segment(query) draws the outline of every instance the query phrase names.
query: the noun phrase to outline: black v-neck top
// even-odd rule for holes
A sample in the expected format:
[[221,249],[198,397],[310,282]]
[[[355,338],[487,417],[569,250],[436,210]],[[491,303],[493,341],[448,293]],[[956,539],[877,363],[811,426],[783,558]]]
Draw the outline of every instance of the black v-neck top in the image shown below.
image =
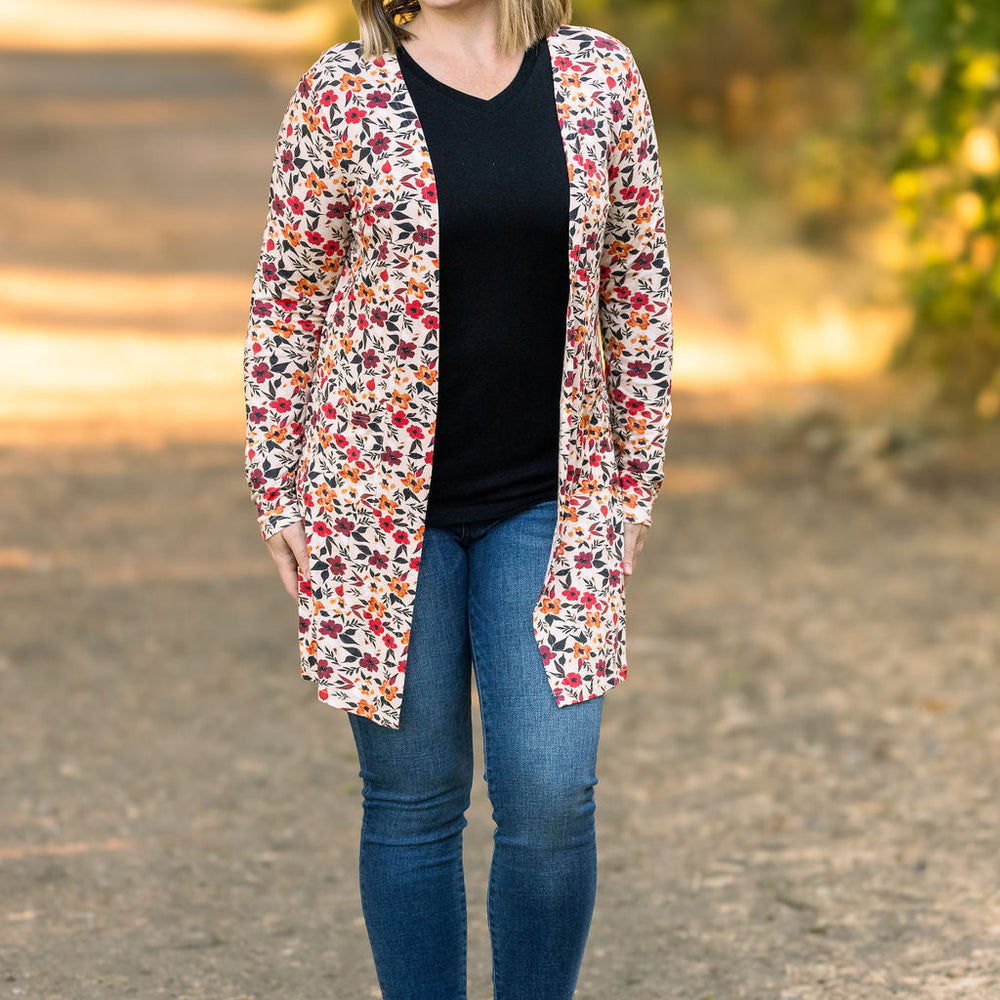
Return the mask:
[[397,47],[399,64],[423,131],[433,169],[439,215],[440,305],[438,409],[426,523],[431,527],[509,516],[537,503],[557,498],[559,409],[569,290],[569,178],[557,115],[547,39],[540,39],[527,50],[515,78],[495,97],[483,99],[448,86],[423,69],[401,45]]

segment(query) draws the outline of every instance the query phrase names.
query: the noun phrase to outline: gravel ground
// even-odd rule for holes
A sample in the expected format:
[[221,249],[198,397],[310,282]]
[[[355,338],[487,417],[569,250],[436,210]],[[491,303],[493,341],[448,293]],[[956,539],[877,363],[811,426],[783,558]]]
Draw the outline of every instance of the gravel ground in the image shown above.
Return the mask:
[[[1000,730],[996,669],[1000,650],[997,476],[943,468],[890,500],[782,444],[760,423],[677,422],[671,485],[658,505],[657,520],[630,584],[630,678],[607,696],[599,773],[599,897],[578,999],[992,997],[1000,995],[1000,884],[996,864]],[[162,996],[195,1000],[378,997],[355,885],[361,780],[345,714],[321,705],[297,675],[294,610],[254,532],[236,444],[0,453],[4,532],[1,732],[4,769],[0,858],[4,907],[0,996],[73,1000]],[[471,997],[490,996],[485,890],[492,826],[484,781],[478,780],[467,832]]]

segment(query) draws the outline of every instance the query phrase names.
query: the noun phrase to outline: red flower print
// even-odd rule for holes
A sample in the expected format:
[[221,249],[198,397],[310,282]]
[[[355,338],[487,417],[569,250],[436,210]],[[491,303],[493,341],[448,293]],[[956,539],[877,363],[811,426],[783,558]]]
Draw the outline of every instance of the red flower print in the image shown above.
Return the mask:
[[580,674],[575,672],[570,672],[564,677],[563,682],[570,687],[579,687],[582,683],[582,678]]
[[649,377],[652,367],[650,361],[643,359],[633,359],[627,364],[626,369],[627,374],[630,379],[641,380]]

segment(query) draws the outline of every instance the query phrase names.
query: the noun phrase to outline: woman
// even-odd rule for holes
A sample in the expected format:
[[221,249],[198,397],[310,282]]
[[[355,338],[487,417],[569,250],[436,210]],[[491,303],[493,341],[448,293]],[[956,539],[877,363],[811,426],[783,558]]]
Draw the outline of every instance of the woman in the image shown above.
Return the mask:
[[385,1000],[466,997],[466,908],[461,842],[472,781],[471,675],[475,673],[483,725],[487,782],[497,826],[487,893],[497,1000],[553,1000],[573,995],[597,893],[593,785],[604,692],[626,678],[624,591],[659,489],[669,420],[672,353],[671,288],[656,137],[643,81],[630,50],[607,32],[568,23],[569,0],[355,0],[362,39],[329,47],[301,78],[280,126],[246,345],[247,475],[265,542],[300,613],[301,673],[326,704],[347,711],[364,779],[359,888],[377,973]]

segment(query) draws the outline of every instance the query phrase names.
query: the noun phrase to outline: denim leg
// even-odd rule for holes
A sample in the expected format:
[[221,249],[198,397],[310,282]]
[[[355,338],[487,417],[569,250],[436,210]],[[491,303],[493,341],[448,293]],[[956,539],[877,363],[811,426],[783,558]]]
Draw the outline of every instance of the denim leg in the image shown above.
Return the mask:
[[495,1000],[572,1000],[596,900],[597,865],[594,787],[603,696],[558,708],[548,683],[532,629],[531,613],[542,587],[556,521],[555,503],[541,504],[493,526],[470,547],[469,608],[475,671],[483,723],[487,782],[496,826],[488,889],[488,914],[493,956],[493,979]]
[[465,1000],[467,991],[467,918],[462,842],[473,777],[473,750],[471,720],[471,655],[468,637],[467,589],[468,577],[467,554],[451,531],[426,529],[415,601],[400,728],[395,731],[352,713],[348,714],[358,750],[364,802],[359,863],[362,909],[384,1000]]

